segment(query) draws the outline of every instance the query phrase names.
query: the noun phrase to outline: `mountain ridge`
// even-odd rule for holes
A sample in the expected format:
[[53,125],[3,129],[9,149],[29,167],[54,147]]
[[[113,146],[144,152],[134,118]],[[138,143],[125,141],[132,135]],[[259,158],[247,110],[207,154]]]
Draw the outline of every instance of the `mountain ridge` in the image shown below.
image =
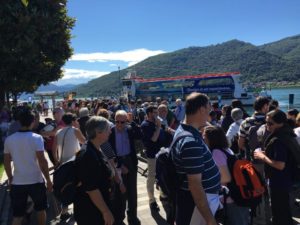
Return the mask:
[[85,96],[113,96],[120,93],[121,87],[120,77],[124,77],[128,71],[135,70],[138,76],[146,78],[165,77],[169,77],[183,75],[190,75],[206,73],[212,73],[238,71],[243,74],[242,79],[244,83],[277,82],[287,81],[291,82],[295,81],[299,81],[300,75],[300,38],[300,34],[270,43],[258,46],[240,40],[234,39],[218,44],[201,47],[194,46],[181,49],[171,52],[150,57],[132,66],[120,71],[120,74],[116,71],[93,80],[86,84],[77,86],[74,90],[78,95]]

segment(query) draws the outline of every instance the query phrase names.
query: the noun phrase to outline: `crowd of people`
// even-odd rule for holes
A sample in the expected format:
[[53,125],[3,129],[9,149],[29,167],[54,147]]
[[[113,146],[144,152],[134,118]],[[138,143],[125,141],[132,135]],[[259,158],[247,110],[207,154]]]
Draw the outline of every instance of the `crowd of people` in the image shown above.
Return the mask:
[[[53,118],[46,118],[44,123],[40,121],[40,114],[48,115],[42,107],[46,104],[24,105],[11,108],[5,107],[1,108],[0,118],[4,147],[4,166],[11,188],[11,196],[13,212],[13,225],[21,224],[26,212],[27,201],[32,201],[37,212],[38,224],[46,224],[46,212],[47,204],[46,191],[52,191],[52,181],[49,174],[49,167],[43,151],[46,151],[55,169],[75,155],[81,155],[76,168],[78,182],[73,213],[78,225],[94,224],[123,225],[127,214],[128,225],[141,225],[137,214],[138,206],[137,184],[138,156],[143,157],[147,164],[147,178],[146,185],[150,211],[160,211],[157,198],[165,205],[170,203],[166,194],[160,191],[160,196],[155,196],[156,180],[156,155],[162,147],[169,147],[174,139],[183,132],[189,132],[190,136],[182,138],[173,145],[170,153],[177,173],[182,179],[177,189],[176,204],[170,208],[177,208],[175,213],[166,210],[168,224],[187,225],[217,224],[215,217],[216,212],[226,203],[226,225],[250,225],[251,209],[237,204],[229,197],[224,200],[219,194],[222,186],[227,186],[232,179],[227,162],[228,155],[237,155],[250,161],[265,180],[270,193],[270,204],[266,200],[264,204],[271,210],[272,218],[263,218],[275,225],[293,225],[292,216],[294,196],[289,196],[299,172],[290,149],[298,150],[300,141],[300,115],[297,109],[292,109],[287,112],[281,111],[277,101],[262,97],[256,99],[253,106],[254,114],[249,116],[239,100],[233,100],[231,105],[225,105],[220,108],[217,102],[211,102],[206,94],[192,93],[185,100],[177,99],[173,108],[167,101],[157,97],[154,102],[128,101],[124,98],[117,100],[106,99],[89,101],[77,100],[59,102],[52,112]],[[61,201],[62,208],[60,219],[64,221],[73,216],[69,213],[68,202]]]

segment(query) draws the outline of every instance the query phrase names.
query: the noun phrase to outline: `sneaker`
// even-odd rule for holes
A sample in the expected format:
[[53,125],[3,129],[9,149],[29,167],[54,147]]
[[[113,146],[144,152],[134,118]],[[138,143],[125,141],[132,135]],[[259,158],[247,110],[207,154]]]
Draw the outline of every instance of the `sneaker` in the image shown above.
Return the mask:
[[152,202],[151,204],[150,202],[150,207],[151,211],[159,211],[160,210],[159,207],[156,202]]
[[68,213],[61,214],[60,216],[60,220],[65,221],[68,219],[72,216],[71,214],[67,212]]

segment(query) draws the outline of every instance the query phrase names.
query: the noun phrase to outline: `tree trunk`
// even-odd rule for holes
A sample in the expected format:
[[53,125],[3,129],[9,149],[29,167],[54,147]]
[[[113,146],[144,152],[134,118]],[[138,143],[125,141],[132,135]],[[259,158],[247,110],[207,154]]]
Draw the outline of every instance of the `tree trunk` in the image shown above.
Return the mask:
[[17,106],[18,93],[13,93],[13,100],[14,104],[16,104]]
[[10,103],[9,98],[10,100],[9,92],[7,90],[6,95],[6,103],[10,108]]
[[0,88],[0,110],[5,104],[5,93],[4,89]]

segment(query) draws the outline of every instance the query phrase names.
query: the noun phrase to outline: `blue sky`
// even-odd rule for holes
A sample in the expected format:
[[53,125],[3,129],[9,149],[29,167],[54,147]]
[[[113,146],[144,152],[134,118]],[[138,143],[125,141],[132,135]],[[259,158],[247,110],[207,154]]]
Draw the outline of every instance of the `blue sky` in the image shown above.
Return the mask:
[[74,37],[71,42],[74,49],[74,56],[64,65],[65,77],[57,82],[59,84],[82,83],[116,70],[120,67],[122,69],[139,62],[151,56],[192,46],[204,46],[221,43],[233,39],[237,39],[259,45],[279,40],[286,37],[300,34],[300,0],[211,0],[93,0],[69,0],[67,7],[69,15],[76,18],[76,24],[72,32]]

